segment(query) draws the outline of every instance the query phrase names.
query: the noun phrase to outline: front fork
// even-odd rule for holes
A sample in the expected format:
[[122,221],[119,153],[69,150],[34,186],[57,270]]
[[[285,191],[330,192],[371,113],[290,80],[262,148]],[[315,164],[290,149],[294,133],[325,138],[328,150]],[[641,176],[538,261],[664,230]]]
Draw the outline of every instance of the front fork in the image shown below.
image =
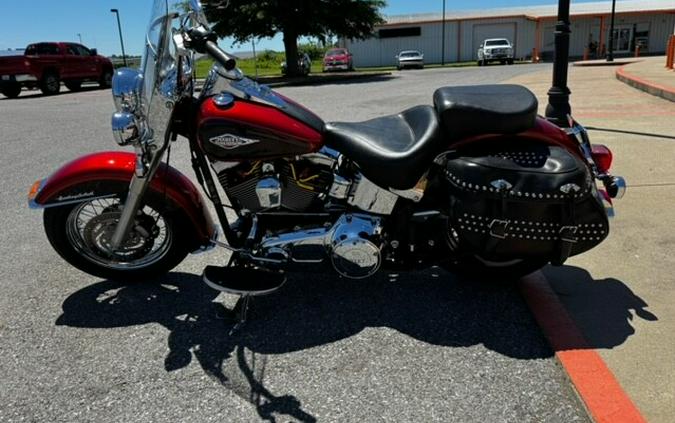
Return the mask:
[[153,151],[154,145],[150,143],[143,147],[138,147],[136,153],[136,166],[134,174],[131,180],[128,193],[117,225],[111,241],[111,249],[113,252],[118,250],[129,233],[142,202],[145,193],[161,162],[170,142],[170,138],[167,134],[164,144],[159,148]]

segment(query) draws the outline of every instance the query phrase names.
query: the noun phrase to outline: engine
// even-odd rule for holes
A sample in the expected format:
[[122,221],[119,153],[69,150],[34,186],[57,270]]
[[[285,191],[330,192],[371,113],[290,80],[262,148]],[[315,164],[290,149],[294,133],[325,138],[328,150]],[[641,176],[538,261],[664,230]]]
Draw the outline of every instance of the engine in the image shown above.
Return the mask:
[[307,264],[312,263],[317,264],[330,261],[335,270],[344,277],[355,279],[360,279],[373,275],[380,267],[382,260],[381,250],[383,245],[382,222],[380,218],[359,214],[343,214],[331,228],[319,227],[296,232],[280,234],[263,238],[260,250],[265,257],[284,258],[290,262]]
[[321,199],[328,191],[333,181],[332,167],[316,163],[308,159],[290,160],[281,159],[267,162],[259,161],[238,163],[233,168],[222,162],[214,163],[218,178],[233,205],[236,209],[254,212],[272,208],[279,208],[291,211],[302,212],[314,211],[320,209],[322,205]]

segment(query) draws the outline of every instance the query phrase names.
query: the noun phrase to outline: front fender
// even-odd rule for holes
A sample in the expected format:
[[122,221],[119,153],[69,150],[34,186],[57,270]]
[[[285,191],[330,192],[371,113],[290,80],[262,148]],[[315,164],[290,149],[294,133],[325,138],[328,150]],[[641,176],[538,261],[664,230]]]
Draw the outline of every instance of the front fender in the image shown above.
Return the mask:
[[[135,170],[136,154],[121,152],[100,152],[78,158],[66,164],[49,177],[35,183],[29,195],[29,204],[31,208],[55,207],[78,203],[96,198],[104,198],[114,195],[108,181],[117,181],[130,182]],[[215,235],[216,228],[201,195],[193,183],[184,175],[174,168],[162,163],[152,180],[149,189],[166,196],[168,204],[184,213],[193,226],[193,231],[187,231],[193,235],[196,248],[208,246]]]

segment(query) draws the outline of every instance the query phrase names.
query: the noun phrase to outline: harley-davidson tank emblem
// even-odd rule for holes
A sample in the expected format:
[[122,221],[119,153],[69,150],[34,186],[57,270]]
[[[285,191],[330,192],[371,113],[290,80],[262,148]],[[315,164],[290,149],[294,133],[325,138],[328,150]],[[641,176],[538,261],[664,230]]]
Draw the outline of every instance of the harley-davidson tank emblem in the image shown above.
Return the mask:
[[232,134],[226,134],[211,138],[210,137],[209,142],[219,147],[226,149],[233,149],[244,146],[260,142],[260,140],[252,139],[234,135]]

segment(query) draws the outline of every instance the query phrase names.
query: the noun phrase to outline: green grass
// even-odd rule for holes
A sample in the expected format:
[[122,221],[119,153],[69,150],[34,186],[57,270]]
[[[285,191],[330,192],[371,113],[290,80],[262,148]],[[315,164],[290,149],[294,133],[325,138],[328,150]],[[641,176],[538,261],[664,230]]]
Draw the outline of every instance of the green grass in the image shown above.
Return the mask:
[[[283,60],[283,53],[275,53],[262,58],[259,56],[257,66],[258,76],[282,76],[280,65]],[[256,73],[255,68],[255,63],[253,59],[242,59],[237,61],[238,66],[248,77],[255,77]],[[205,78],[214,63],[209,59],[202,59],[197,62],[196,66],[197,78]],[[477,66],[476,61],[466,61],[464,62],[446,63],[445,65],[437,64],[426,64],[424,68],[448,68]],[[358,67],[357,71],[369,72],[388,71],[392,71],[396,70],[396,66],[384,66],[380,67]],[[322,60],[313,60],[311,68],[311,73],[322,73]],[[530,63],[516,61],[516,64],[521,63]]]

